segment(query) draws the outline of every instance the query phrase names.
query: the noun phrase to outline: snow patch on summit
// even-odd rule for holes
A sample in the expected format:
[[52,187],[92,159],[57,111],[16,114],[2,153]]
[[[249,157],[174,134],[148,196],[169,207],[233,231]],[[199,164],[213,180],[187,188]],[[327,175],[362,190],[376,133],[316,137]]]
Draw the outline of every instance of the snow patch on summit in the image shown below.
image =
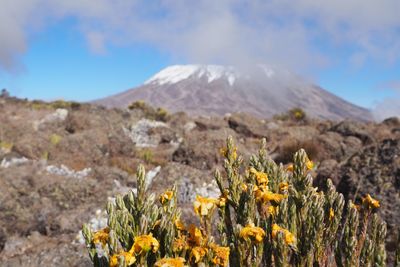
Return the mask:
[[208,84],[216,80],[223,78],[227,79],[228,83],[232,86],[237,78],[238,74],[233,67],[228,66],[208,65],[175,65],[166,68],[162,70],[144,83],[147,84],[156,84],[160,85],[169,84],[173,84],[189,78],[193,76],[197,76],[199,78],[206,77]]

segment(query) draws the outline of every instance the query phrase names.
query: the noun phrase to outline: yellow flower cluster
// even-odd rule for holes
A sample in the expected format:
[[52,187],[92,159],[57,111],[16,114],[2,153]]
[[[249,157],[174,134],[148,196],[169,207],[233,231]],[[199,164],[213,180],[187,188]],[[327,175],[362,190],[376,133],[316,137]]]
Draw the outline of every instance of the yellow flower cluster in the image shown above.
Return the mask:
[[314,168],[314,164],[313,161],[312,161],[308,159],[307,158],[306,165],[306,166],[308,170],[312,170]]
[[211,245],[214,255],[214,256],[212,260],[213,263],[218,266],[227,267],[229,264],[229,257],[230,251],[229,247],[221,247],[213,244],[212,247]]
[[196,196],[196,201],[194,201],[194,210],[197,215],[202,216],[207,216],[212,214],[212,212],[216,206],[218,200],[213,198],[205,198],[200,196]]
[[[201,229],[192,224],[189,226],[187,231],[183,231],[179,234],[180,236],[174,239],[172,246],[172,251],[178,255],[189,255],[188,260],[193,264],[197,264],[203,261],[207,256],[212,257],[212,261],[216,266],[220,266],[227,267],[229,262],[229,247],[221,247],[217,245],[212,243],[208,245],[208,239]],[[185,252],[189,252],[188,254]],[[208,253],[212,252],[212,254]]]
[[[287,196],[283,194],[274,193],[268,190],[268,182],[269,182],[267,174],[263,172],[258,171],[253,167],[252,166],[249,170],[250,174],[254,175],[256,182],[256,184],[253,188],[256,200],[263,203],[270,203],[271,201],[277,204],[281,202],[283,199],[287,198]],[[284,193],[287,192],[288,188],[288,183],[284,182],[280,184],[279,183],[280,192]],[[270,210],[271,214],[272,210]]]
[[167,203],[171,200],[174,194],[174,192],[170,190],[165,191],[164,193],[160,195],[159,200],[162,205],[166,204]]
[[172,249],[173,251],[178,253],[184,251],[188,250],[189,248],[187,241],[187,240],[186,236],[180,236],[182,237],[175,238],[172,245]]
[[[315,166],[313,161],[312,161],[307,158],[305,163],[306,165],[307,170],[312,170],[314,167]],[[286,168],[287,171],[292,172],[293,172],[294,168],[294,165],[293,164],[289,164]]]
[[150,250],[154,253],[158,250],[159,246],[159,242],[151,235],[153,234],[148,234],[150,235],[142,235],[135,238],[134,241],[133,248],[135,253],[138,254],[144,254],[150,251]]
[[[221,156],[226,157],[224,158],[228,158],[229,157],[228,152],[229,151],[225,148],[221,148],[220,151]],[[232,153],[232,159],[235,160],[237,159],[237,147],[234,147]]]
[[159,243],[151,234],[147,235],[143,235],[139,236],[134,239],[134,243],[129,251],[120,251],[119,253],[112,255],[109,261],[109,266],[111,267],[115,267],[119,265],[119,260],[122,256],[123,257],[127,266],[129,266],[136,262],[136,257],[142,255],[146,254],[147,252],[151,251],[154,253],[158,251],[159,247]]
[[182,231],[186,230],[185,226],[181,220],[180,219],[176,219],[174,222],[175,226],[178,231]]
[[279,192],[283,194],[283,193],[287,193],[289,186],[290,185],[286,182],[281,182],[279,185]]
[[185,265],[185,259],[181,257],[176,257],[178,258],[164,258],[157,261],[154,266],[157,267],[184,267]]
[[367,194],[362,200],[363,205],[370,209],[375,208],[379,208],[380,206],[380,205],[379,201],[371,197],[370,194]]
[[123,251],[117,254],[115,254],[110,258],[109,265],[111,267],[115,267],[119,266],[119,258],[124,257],[125,262],[127,266],[134,264],[136,261],[136,257],[135,257],[133,252],[132,249],[131,250],[127,252]]
[[218,198],[216,205],[220,208],[222,208],[226,206],[227,199],[226,196],[222,195]]
[[279,208],[277,205],[276,207],[271,205],[267,207],[268,214],[269,214],[273,216],[277,216],[276,215],[279,210]]
[[257,171],[254,167],[251,167],[250,169],[250,173],[254,175],[256,179],[257,185],[265,185],[269,183],[268,177],[266,173]]
[[96,244],[97,243],[101,243],[103,246],[106,245],[107,242],[109,238],[109,233],[110,229],[107,227],[105,228],[100,230],[94,233],[93,239],[92,242]]
[[253,241],[257,243],[261,243],[263,240],[265,236],[265,232],[262,228],[254,226],[254,224],[250,224],[245,227],[242,228],[240,232],[240,237],[244,239],[245,240],[249,240]]
[[206,237],[199,228],[192,224],[192,225],[189,226],[188,233],[189,234],[188,239],[189,244],[193,246],[200,246],[204,244],[206,240]]
[[196,246],[198,247],[193,247],[191,251],[190,258],[191,262],[195,263],[199,263],[205,256],[208,252],[208,249],[204,247]]
[[272,227],[272,238],[274,239],[276,238],[278,233],[283,233],[286,245],[295,245],[296,241],[296,237],[289,231],[288,230],[283,228],[276,224],[273,224]]
[[268,187],[265,185],[261,186],[255,186],[254,189],[256,200],[264,203],[268,203],[272,201],[276,203],[280,203],[279,202],[288,197],[286,195],[274,193],[268,190]]

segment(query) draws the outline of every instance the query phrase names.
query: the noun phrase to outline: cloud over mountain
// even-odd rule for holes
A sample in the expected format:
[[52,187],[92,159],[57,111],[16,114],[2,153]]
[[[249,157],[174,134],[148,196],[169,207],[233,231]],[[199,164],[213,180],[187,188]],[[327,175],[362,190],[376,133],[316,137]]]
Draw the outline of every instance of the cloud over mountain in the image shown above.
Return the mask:
[[25,53],[36,32],[43,30],[49,25],[66,18],[73,18],[92,52],[97,53],[104,53],[109,45],[130,45],[136,43],[147,43],[176,58],[191,62],[233,64],[250,64],[256,62],[269,62],[298,70],[307,67],[316,67],[328,64],[337,57],[334,53],[327,53],[326,48],[334,51],[338,47],[346,47],[349,64],[361,65],[368,60],[381,61],[391,63],[398,62],[400,55],[400,18],[398,14],[400,2],[396,0],[357,0],[349,1],[341,0],[324,2],[307,0],[292,1],[288,0],[236,0],[232,1],[224,0],[217,1],[207,0],[190,1],[176,0],[157,0],[153,1],[135,0],[100,0],[96,1],[84,0],[0,0],[0,68],[10,71],[18,69],[19,57]]

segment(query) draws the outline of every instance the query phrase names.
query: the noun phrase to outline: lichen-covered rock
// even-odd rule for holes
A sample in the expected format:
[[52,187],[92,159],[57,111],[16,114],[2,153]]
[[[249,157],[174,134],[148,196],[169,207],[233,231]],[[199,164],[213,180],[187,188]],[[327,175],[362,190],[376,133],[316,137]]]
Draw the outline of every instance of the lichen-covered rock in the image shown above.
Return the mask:
[[342,177],[338,187],[338,191],[342,192],[346,197],[351,199],[355,198],[359,200],[361,196],[368,194],[375,195],[381,204],[381,214],[388,224],[388,236],[392,238],[391,242],[395,242],[394,238],[396,235],[395,230],[400,223],[400,139],[387,139],[375,144],[365,147],[355,154],[340,168],[339,177]]
[[243,135],[247,137],[259,138],[266,137],[267,135],[267,128],[265,124],[260,120],[247,114],[239,113],[228,117],[227,120],[230,128],[232,129],[239,134]]
[[354,136],[360,139],[363,143],[368,144],[374,142],[374,138],[365,130],[365,126],[358,122],[345,120],[333,126],[330,130],[339,133],[344,136]]

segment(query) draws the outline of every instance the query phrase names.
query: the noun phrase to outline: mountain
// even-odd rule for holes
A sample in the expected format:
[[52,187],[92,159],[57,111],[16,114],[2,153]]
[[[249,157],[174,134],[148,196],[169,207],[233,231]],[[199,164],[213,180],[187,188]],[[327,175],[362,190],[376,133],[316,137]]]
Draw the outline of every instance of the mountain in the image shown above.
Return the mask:
[[272,116],[296,107],[302,108],[309,116],[324,119],[340,120],[345,118],[365,121],[372,120],[372,115],[368,110],[357,106],[338,97],[318,86],[286,70],[264,65],[258,65],[252,68],[241,69],[229,66],[209,65],[173,65],[162,70],[145,82],[142,86],[102,99],[94,102],[108,107],[126,107],[134,101],[142,100],[156,107],[162,107],[174,112],[179,111],[184,111],[192,115],[223,115],[227,113],[243,112],[255,115],[262,118]]

